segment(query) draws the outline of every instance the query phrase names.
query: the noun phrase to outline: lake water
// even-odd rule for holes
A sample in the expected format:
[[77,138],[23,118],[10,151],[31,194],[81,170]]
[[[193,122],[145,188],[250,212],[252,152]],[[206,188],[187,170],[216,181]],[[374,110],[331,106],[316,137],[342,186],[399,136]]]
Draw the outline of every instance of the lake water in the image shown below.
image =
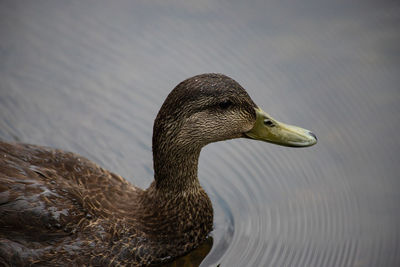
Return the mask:
[[[0,139],[32,143],[60,148],[81,154],[141,187],[148,187],[153,177],[151,150],[152,124],[159,108],[172,88],[184,79],[197,74],[209,72],[223,73],[235,79],[245,88],[256,103],[279,120],[315,131],[319,141],[316,146],[300,149],[287,148],[249,140],[235,140],[209,145],[202,151],[199,168],[200,181],[212,200],[215,211],[214,230],[208,243],[197,251],[201,256],[192,262],[199,262],[206,255],[201,266],[394,266],[400,266],[400,143],[398,137],[400,126],[400,3],[395,1],[253,1],[51,1],[29,1],[1,0],[0,5]],[[189,259],[185,257],[176,261],[173,265],[184,265]]]

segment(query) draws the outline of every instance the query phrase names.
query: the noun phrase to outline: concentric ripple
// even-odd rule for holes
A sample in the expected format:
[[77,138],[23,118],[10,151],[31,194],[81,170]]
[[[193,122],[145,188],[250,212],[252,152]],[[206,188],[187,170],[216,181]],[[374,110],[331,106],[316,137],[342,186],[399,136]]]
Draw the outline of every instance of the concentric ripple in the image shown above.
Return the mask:
[[[232,213],[235,227],[229,248],[225,251],[217,247],[213,247],[212,254],[221,254],[220,262],[227,266],[355,266],[368,264],[370,255],[361,255],[360,252],[365,244],[365,240],[361,210],[359,201],[352,193],[352,189],[343,177],[345,173],[330,173],[330,177],[324,177],[321,166],[312,168],[310,163],[302,159],[312,150],[294,151],[284,148],[263,148],[258,144],[252,144],[248,141],[232,141],[206,150],[203,154],[202,164],[209,166],[200,170],[211,188],[220,188],[212,193],[213,202],[225,207],[222,211]],[[216,229],[223,228],[220,224],[217,219]],[[381,250],[382,243],[373,248]],[[398,242],[396,236],[391,242]],[[218,166],[214,162],[219,157]],[[221,155],[230,155],[229,159]],[[386,243],[389,248],[392,246]]]
[[[234,140],[210,145],[201,152],[199,171],[200,181],[212,199],[215,215],[214,230],[199,254],[202,258],[212,246],[202,266],[324,266],[400,267],[400,166],[398,162],[400,151],[398,136],[400,131],[399,56],[399,2],[383,3],[376,1],[323,2],[310,0],[287,4],[282,1],[141,1],[24,1],[2,0],[0,8],[0,138],[56,147],[78,153],[123,176],[139,187],[149,186],[153,176],[151,146],[152,123],[163,101],[173,87],[185,78],[205,72],[220,72],[231,76],[242,85],[257,104],[279,120],[313,130],[320,140],[316,146],[303,149],[292,149],[250,140]],[[182,259],[171,264],[184,265]]]

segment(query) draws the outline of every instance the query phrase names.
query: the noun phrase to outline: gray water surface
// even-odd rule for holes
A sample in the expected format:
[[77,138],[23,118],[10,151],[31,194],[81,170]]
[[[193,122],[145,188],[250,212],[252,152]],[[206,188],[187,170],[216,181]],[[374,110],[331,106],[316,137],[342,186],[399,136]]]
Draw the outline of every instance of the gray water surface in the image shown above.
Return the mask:
[[248,140],[235,140],[208,145],[201,153],[199,170],[200,181],[212,199],[215,211],[215,228],[212,233],[213,245],[202,266],[335,266],[400,266],[400,143],[398,138],[400,126],[400,4],[395,1],[254,1],[49,1],[29,1],[1,0],[0,5],[0,139],[44,145],[76,152],[121,175],[137,186],[146,187],[152,182],[151,134],[153,121],[162,102],[173,87],[184,79],[200,73],[217,72],[231,76],[245,88],[256,103],[279,120],[313,130],[319,138],[319,143],[311,148],[294,149]]

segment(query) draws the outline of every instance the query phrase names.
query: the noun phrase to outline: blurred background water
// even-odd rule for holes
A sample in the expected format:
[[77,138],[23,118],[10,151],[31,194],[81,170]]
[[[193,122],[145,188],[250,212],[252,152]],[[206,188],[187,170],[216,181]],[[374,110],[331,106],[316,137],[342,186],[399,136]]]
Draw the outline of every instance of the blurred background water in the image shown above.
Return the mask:
[[215,228],[211,235],[213,246],[201,266],[349,266],[400,266],[400,143],[398,137],[400,126],[400,5],[398,1],[186,1],[134,1],[78,0],[58,1],[43,0],[29,1],[1,0],[0,5],[0,139],[31,143],[61,148],[81,154],[141,187],[147,187],[152,180],[151,138],[153,121],[158,110],[170,90],[183,79],[200,73],[219,72],[232,77],[245,87],[256,103],[279,120],[313,130],[320,140],[316,146],[303,149],[293,149],[247,140],[234,140],[210,145],[202,151],[199,169],[200,181],[212,199],[215,211]]

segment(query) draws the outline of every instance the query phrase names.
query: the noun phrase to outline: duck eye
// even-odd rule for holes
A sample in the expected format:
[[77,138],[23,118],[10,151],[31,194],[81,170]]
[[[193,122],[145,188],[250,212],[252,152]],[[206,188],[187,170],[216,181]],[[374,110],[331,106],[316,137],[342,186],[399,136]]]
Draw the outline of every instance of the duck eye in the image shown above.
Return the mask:
[[226,101],[223,101],[219,103],[219,107],[222,109],[226,109],[228,108],[233,104],[232,101],[228,100],[224,100]]
[[264,119],[263,123],[264,121],[264,125],[271,127],[274,127],[275,126],[273,122],[269,119],[267,118],[268,119]]

